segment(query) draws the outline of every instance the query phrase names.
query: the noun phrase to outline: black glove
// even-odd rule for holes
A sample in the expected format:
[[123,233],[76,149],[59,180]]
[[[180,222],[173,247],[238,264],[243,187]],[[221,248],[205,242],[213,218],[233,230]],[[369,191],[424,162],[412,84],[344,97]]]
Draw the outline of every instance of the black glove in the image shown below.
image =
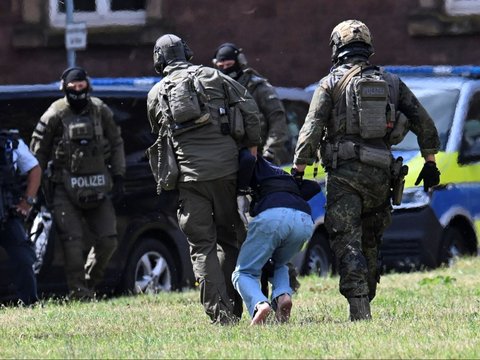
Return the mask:
[[440,173],[437,167],[435,162],[431,161],[427,161],[424,165],[416,180],[415,185],[417,185],[423,180],[424,191],[427,192],[429,188],[439,184],[440,180]]
[[113,178],[112,199],[113,203],[118,205],[123,203],[125,195],[124,179],[123,176],[119,175],[114,175]]
[[303,181],[304,171],[298,171],[297,169],[293,168],[291,168],[291,172],[290,172],[292,176],[293,176],[299,187],[301,186]]

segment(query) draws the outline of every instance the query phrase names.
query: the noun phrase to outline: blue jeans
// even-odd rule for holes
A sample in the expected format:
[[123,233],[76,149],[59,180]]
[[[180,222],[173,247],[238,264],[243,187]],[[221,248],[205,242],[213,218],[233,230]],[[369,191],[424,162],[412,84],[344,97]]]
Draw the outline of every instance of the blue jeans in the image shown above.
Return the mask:
[[288,208],[271,208],[260,213],[249,223],[247,237],[240,250],[235,270],[232,275],[232,282],[244,301],[252,318],[256,303],[268,300],[262,292],[259,282],[262,268],[270,257],[274,260],[274,277],[268,280],[272,283],[272,300],[286,292],[291,295],[292,291],[290,286],[287,263],[301,248],[304,243],[311,237],[313,230],[313,222],[311,216],[303,212]]

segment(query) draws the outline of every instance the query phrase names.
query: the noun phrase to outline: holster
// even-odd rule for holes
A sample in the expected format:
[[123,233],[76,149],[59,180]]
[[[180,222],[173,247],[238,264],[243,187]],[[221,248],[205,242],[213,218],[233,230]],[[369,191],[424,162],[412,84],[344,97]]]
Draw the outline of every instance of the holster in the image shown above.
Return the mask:
[[403,157],[398,157],[392,164],[391,174],[392,174],[391,194],[392,204],[395,205],[400,205],[402,199],[405,181],[405,177],[408,173],[408,166],[403,164]]

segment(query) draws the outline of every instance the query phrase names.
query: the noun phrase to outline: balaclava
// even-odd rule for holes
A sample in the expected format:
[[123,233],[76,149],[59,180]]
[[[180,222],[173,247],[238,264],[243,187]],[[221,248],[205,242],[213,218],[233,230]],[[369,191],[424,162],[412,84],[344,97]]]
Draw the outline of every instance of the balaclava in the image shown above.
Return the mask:
[[219,69],[223,74],[227,75],[236,80],[238,80],[243,73],[243,71],[238,61],[238,55],[240,52],[238,49],[228,44],[224,44],[217,51],[215,57],[215,61],[235,60],[234,65],[226,69]]
[[63,77],[64,84],[63,86],[68,102],[74,111],[79,112],[83,110],[88,103],[90,86],[88,86],[84,89],[80,91],[75,91],[77,90],[67,88],[67,84],[73,81],[85,81],[89,82],[87,74],[84,69],[78,68],[73,68]]

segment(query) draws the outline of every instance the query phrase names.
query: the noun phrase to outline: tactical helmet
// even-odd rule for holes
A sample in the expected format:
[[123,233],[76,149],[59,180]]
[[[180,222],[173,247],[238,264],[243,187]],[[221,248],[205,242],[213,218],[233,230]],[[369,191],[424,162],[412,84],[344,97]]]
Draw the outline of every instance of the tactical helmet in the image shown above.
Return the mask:
[[[242,75],[244,69],[248,66],[247,60],[241,49],[232,43],[224,43],[218,47],[215,53],[212,61],[215,67],[219,69],[223,73],[227,75],[236,80],[238,80]],[[233,65],[226,68],[221,66],[217,63],[228,60],[233,60],[235,61]]]
[[154,48],[153,55],[154,67],[156,71],[161,74],[166,66],[176,61],[189,61],[193,58],[193,53],[184,40],[175,35],[171,34],[166,34],[157,39]]
[[232,43],[224,43],[218,47],[214,55],[213,62],[214,66],[219,61],[230,60],[234,60],[239,63],[239,65],[243,68],[248,65],[246,57],[242,51],[243,50]]
[[87,81],[88,85],[88,90],[91,91],[91,84],[90,79],[87,73],[82,67],[74,66],[75,67],[70,67],[66,69],[65,69],[60,78],[60,90],[64,91],[65,92],[66,91],[66,87],[69,82],[76,81]]
[[373,49],[371,33],[366,25],[362,22],[358,20],[347,20],[338,24],[332,31],[330,39],[330,46],[332,49],[332,61],[335,63],[340,58],[350,53],[359,53],[368,57],[372,55],[374,50]]

